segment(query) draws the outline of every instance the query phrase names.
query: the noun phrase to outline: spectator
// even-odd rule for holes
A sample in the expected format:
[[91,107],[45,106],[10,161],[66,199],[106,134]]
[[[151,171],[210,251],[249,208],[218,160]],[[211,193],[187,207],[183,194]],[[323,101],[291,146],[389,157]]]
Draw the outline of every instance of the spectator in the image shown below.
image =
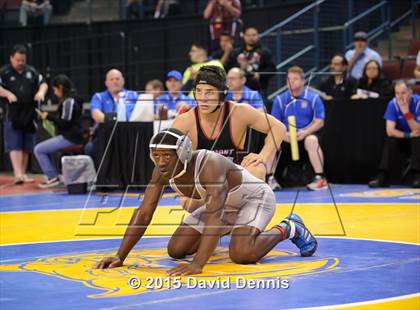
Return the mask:
[[227,82],[229,89],[228,93],[225,100],[230,100],[239,103],[247,103],[255,108],[260,110],[264,110],[264,103],[262,98],[260,94],[256,91],[252,90],[245,86],[246,80],[245,73],[242,69],[238,68],[232,68],[228,73],[227,78]]
[[35,124],[36,116],[35,109],[38,102],[44,101],[48,87],[43,76],[33,67],[26,64],[27,56],[27,51],[25,47],[20,45],[13,46],[10,56],[10,64],[6,65],[0,69],[0,97],[6,98],[9,104],[6,108],[6,116],[4,126],[5,146],[6,152],[10,152],[10,157],[14,173],[16,184],[21,184],[25,182],[33,182],[33,180],[27,177],[26,172],[29,155],[33,150],[35,142],[35,133],[36,129]]
[[194,100],[190,97],[183,94],[181,90],[182,86],[182,75],[179,71],[173,70],[167,74],[165,83],[168,91],[164,94],[158,97],[155,101],[157,107],[164,105],[168,111],[169,118],[175,117],[178,113],[188,111],[191,107],[195,106]]
[[34,152],[42,171],[46,177],[46,181],[38,185],[41,188],[47,188],[54,187],[60,184],[59,176],[56,168],[49,158],[50,155],[68,147],[83,143],[82,128],[82,108],[81,103],[77,102],[75,98],[76,92],[74,88],[73,83],[66,75],[61,74],[57,76],[52,80],[51,84],[55,95],[58,99],[58,105],[57,116],[46,112],[40,112],[40,118],[43,120],[48,119],[55,125],[57,135],[40,143],[35,146]]
[[127,0],[126,7],[126,17],[128,20],[139,19],[144,18],[144,0]]
[[227,72],[232,68],[235,66],[235,61],[232,56],[233,48],[234,41],[233,38],[229,33],[225,32],[226,33],[222,33],[219,39],[220,49],[219,49],[212,54],[212,58],[218,60],[222,63],[224,67],[226,72]]
[[235,38],[239,32],[239,21],[241,14],[241,4],[239,0],[208,0],[207,5],[204,11],[203,15],[205,19],[210,19],[210,34],[212,45],[212,50],[216,50],[218,47],[219,39],[222,33],[226,32],[231,34],[232,37]]
[[238,66],[246,72],[247,86],[254,90],[265,92],[268,86],[270,76],[265,74],[260,74],[260,72],[273,72],[277,70],[272,60],[272,55],[270,50],[261,46],[259,39],[259,34],[257,29],[253,27],[249,27],[245,29],[243,46],[237,49],[233,52],[233,56]]
[[154,18],[165,18],[167,17],[176,15],[180,13],[179,1],[177,0],[159,0],[156,6],[155,12],[154,14]]
[[22,26],[25,27],[27,26],[28,16],[38,16],[43,15],[43,25],[48,25],[52,11],[52,6],[48,0],[23,0],[20,8],[19,21]]
[[314,92],[304,87],[305,82],[303,70],[299,66],[294,66],[288,69],[287,77],[289,90],[284,92],[276,97],[273,103],[272,115],[278,119],[286,125],[288,131],[284,141],[287,142],[282,145],[283,155],[288,159],[291,153],[288,117],[294,115],[296,120],[297,136],[300,155],[305,149],[308,153],[309,159],[315,173],[314,181],[307,185],[308,189],[313,190],[327,189],[327,182],[324,175],[323,165],[324,161],[323,153],[320,147],[319,141],[317,133],[324,125],[325,114],[323,102],[319,96]]
[[352,99],[365,99],[369,98],[390,97],[392,96],[392,88],[389,81],[381,77],[381,68],[378,62],[374,60],[369,60],[366,64],[364,68],[362,78],[358,80],[357,89],[357,93],[352,96]]
[[219,60],[208,60],[207,50],[204,46],[199,43],[193,43],[189,53],[191,64],[192,62],[191,66],[187,68],[184,72],[183,77],[183,91],[189,92],[188,95],[193,98],[193,93],[192,89],[193,87],[193,83],[198,72],[201,67],[209,65],[217,66],[223,68],[223,66]]
[[419,51],[416,58],[416,65],[413,73],[415,78],[415,79],[420,80],[420,51]]
[[376,60],[382,67],[382,61],[381,57],[377,52],[373,50],[368,47],[367,34],[364,32],[357,32],[354,36],[353,41],[354,49],[346,52],[345,56],[348,61],[349,65],[349,75],[356,79],[360,79],[362,77],[365,64],[370,60]]
[[383,187],[389,185],[389,173],[395,161],[395,155],[399,152],[407,152],[411,151],[411,156],[410,167],[414,174],[414,178],[412,184],[413,188],[420,188],[420,97],[412,94],[412,92],[405,81],[397,81],[395,85],[395,96],[388,104],[384,117],[386,121],[386,129],[387,137],[385,143],[379,168],[380,172],[378,176],[368,184],[371,187]]
[[322,97],[324,100],[343,99],[350,99],[352,95],[356,92],[357,80],[350,76],[347,76],[347,72],[348,64],[347,60],[343,54],[336,54],[331,58],[330,69],[331,75],[321,83],[319,89],[323,92]]
[[147,82],[145,88],[145,93],[148,94],[152,94],[154,100],[158,97],[162,95],[164,91],[164,87],[163,83],[159,80],[158,79],[154,79]]
[[[105,83],[107,90],[93,94],[90,105],[91,116],[96,124],[103,123],[107,120],[129,121],[130,117],[138,97],[137,93],[134,91],[128,90],[124,88],[125,81],[121,72],[116,69],[112,69],[107,72]],[[93,133],[93,139],[85,147],[85,153],[95,158],[95,143],[96,145],[95,133]]]

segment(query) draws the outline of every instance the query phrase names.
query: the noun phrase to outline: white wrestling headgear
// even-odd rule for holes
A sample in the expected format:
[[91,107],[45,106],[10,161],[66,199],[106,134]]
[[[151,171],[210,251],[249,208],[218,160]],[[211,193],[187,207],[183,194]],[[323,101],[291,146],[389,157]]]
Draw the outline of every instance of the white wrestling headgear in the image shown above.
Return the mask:
[[[149,146],[150,150],[150,157],[152,161],[156,164],[152,155],[152,149],[172,149],[176,151],[179,161],[184,165],[184,169],[178,176],[185,173],[188,162],[192,159],[192,154],[193,152],[192,147],[192,143],[190,139],[187,135],[183,135],[179,130],[171,128],[163,130],[156,134],[151,138]],[[177,139],[175,144],[164,142],[165,138],[168,134],[169,135]]]

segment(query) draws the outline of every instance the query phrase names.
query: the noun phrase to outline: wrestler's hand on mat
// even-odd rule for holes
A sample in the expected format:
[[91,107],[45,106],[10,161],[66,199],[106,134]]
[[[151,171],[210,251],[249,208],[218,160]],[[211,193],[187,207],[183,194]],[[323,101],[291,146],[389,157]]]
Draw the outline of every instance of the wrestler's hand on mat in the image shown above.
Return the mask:
[[196,263],[193,262],[189,264],[181,264],[173,268],[172,268],[167,272],[169,276],[182,276],[198,274],[202,273],[202,267]]
[[106,257],[104,258],[98,263],[94,266],[94,269],[103,269],[112,268],[121,267],[123,264],[119,258],[115,256],[113,257]]
[[251,153],[244,157],[241,163],[241,166],[246,167],[251,166],[255,166],[261,163],[265,165],[265,159],[259,154],[253,153]]

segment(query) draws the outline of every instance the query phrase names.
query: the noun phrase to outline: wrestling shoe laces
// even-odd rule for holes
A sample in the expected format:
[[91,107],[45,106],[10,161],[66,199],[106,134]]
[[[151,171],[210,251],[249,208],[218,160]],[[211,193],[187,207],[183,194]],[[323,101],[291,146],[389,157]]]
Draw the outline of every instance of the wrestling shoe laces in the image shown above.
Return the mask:
[[304,224],[302,219],[298,215],[293,213],[285,218],[284,223],[290,224],[290,232],[289,239],[299,248],[301,256],[312,256],[315,252],[317,248],[317,241]]

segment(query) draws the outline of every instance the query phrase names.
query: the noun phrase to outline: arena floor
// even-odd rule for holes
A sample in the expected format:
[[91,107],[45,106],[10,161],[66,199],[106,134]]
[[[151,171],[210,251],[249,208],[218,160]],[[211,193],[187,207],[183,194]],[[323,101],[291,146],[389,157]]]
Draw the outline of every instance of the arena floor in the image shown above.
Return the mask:
[[166,251],[167,240],[185,214],[178,204],[178,199],[171,193],[165,194],[145,237],[127,259],[124,267],[110,270],[96,270],[91,268],[102,256],[114,254],[133,210],[143,198],[137,194],[99,194],[71,196],[64,192],[39,191],[33,188],[16,189],[16,186],[3,186],[0,190],[0,309],[179,309],[262,309],[315,308],[398,309],[420,309],[420,190],[397,188],[374,190],[362,185],[331,185],[331,191],[314,192],[292,189],[277,192],[277,211],[271,224],[277,223],[293,210],[305,220],[307,225],[319,239],[319,249],[313,257],[305,258],[298,256],[296,247],[289,241],[281,242],[257,265],[237,265],[230,262],[227,252],[228,237],[223,238],[216,252],[202,274],[196,277],[178,279],[180,283],[170,282],[166,277],[166,270],[179,262],[168,258]]

